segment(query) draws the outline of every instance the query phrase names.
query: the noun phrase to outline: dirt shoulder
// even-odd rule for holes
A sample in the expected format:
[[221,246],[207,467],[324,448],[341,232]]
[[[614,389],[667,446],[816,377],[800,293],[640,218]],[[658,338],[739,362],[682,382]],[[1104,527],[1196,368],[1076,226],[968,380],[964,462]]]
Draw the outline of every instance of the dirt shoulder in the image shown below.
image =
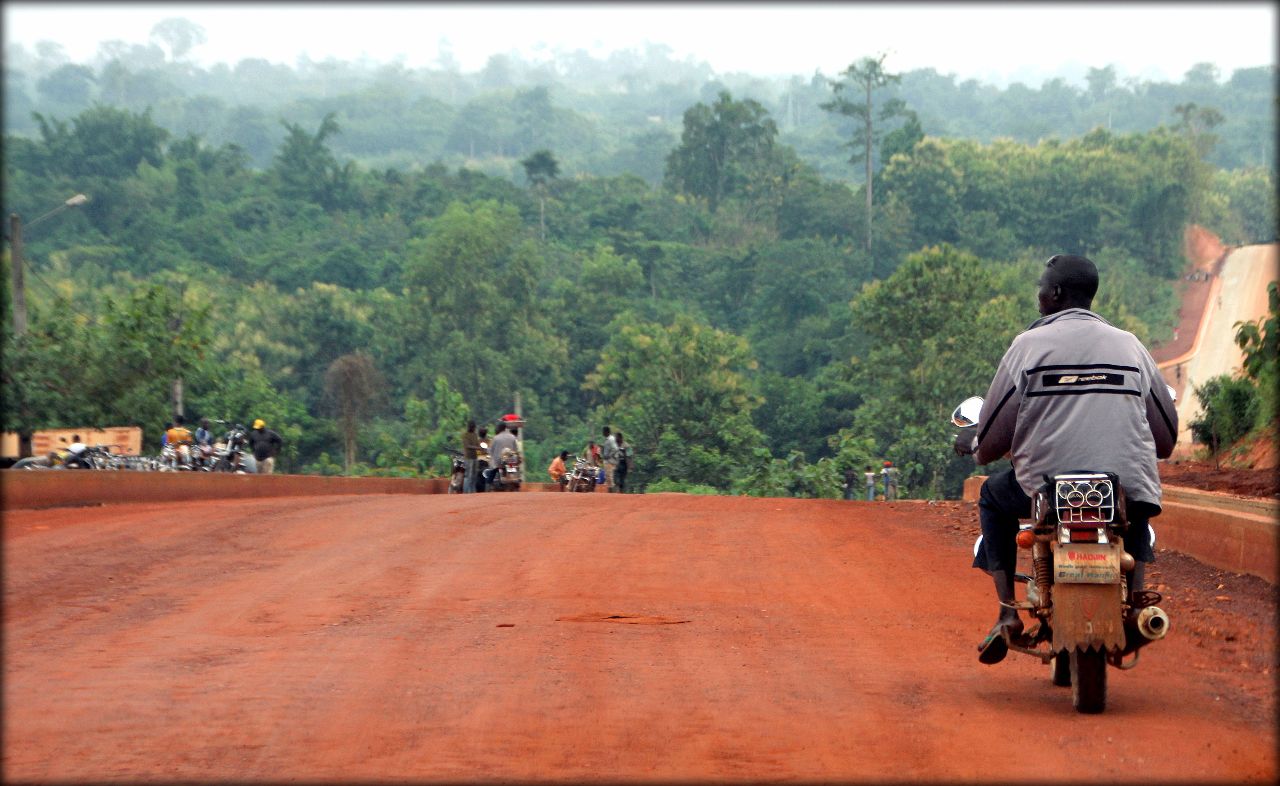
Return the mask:
[[1276,469],[1255,469],[1216,467],[1212,461],[1194,460],[1184,460],[1176,462],[1163,462],[1158,466],[1162,483],[1209,491],[1220,492],[1242,497],[1275,498],[1280,497],[1280,481]]

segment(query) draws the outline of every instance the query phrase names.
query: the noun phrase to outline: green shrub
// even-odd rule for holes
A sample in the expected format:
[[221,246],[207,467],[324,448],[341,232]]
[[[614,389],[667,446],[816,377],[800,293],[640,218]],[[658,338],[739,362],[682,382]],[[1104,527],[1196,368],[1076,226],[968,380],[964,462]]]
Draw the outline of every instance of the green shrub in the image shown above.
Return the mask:
[[1224,375],[1209,380],[1203,385],[1196,388],[1195,393],[1202,406],[1202,416],[1191,423],[1191,430],[1194,441],[1208,446],[1215,457],[1223,450],[1250,432],[1257,421],[1260,403],[1257,390],[1252,382],[1245,378],[1234,378]]

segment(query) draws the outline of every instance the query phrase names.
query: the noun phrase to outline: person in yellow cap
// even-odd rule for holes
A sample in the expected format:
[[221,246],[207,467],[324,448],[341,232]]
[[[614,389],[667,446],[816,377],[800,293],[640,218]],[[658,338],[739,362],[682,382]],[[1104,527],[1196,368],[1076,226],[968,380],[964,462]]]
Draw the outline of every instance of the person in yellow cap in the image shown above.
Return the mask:
[[257,468],[258,474],[272,474],[274,469],[274,462],[283,444],[280,435],[274,431],[266,428],[264,420],[256,419],[253,424],[253,429],[248,432],[247,439],[248,444],[253,453]]

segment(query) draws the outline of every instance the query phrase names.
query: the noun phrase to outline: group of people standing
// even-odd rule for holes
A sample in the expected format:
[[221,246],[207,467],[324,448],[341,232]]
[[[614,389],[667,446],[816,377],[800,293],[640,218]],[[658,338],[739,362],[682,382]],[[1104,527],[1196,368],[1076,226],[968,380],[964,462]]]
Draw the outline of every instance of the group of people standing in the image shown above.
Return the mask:
[[[865,466],[864,475],[867,501],[875,501],[878,475],[883,489],[883,500],[888,501],[896,501],[898,490],[898,484],[897,480],[898,470],[891,461],[885,460],[881,470],[877,473],[870,464]],[[844,490],[844,500],[853,500],[855,494],[856,470],[850,468],[845,471]]]
[[[625,484],[633,454],[622,433],[613,431],[606,425],[602,430],[602,446],[590,441],[583,453],[588,459],[591,466],[600,468],[603,474],[603,484],[610,493],[625,493]],[[569,451],[562,451],[552,461],[547,471],[553,482],[563,487],[567,473],[565,462],[570,456]]]
[[[246,444],[254,456],[257,474],[273,474],[275,459],[283,445],[283,440],[277,432],[267,428],[263,419],[255,419],[253,427],[245,433]],[[184,417],[179,414],[174,416],[174,420],[167,424],[161,439],[161,447],[171,445],[181,453],[187,453],[192,446],[210,446],[214,444],[215,438],[207,418],[202,418],[194,434],[184,425]]]

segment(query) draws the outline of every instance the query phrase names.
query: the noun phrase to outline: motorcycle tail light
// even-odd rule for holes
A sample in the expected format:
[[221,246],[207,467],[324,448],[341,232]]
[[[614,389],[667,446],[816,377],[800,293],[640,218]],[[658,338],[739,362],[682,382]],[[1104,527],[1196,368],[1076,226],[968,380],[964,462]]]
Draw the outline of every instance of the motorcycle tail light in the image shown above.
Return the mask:
[[1111,478],[1105,474],[1093,473],[1054,476],[1054,506],[1059,522],[1068,527],[1079,526],[1090,528],[1114,521],[1116,509],[1116,495]]
[[1097,528],[1090,528],[1088,529],[1072,529],[1070,532],[1070,542],[1075,543],[1085,542],[1088,543],[1096,543],[1099,541]]

